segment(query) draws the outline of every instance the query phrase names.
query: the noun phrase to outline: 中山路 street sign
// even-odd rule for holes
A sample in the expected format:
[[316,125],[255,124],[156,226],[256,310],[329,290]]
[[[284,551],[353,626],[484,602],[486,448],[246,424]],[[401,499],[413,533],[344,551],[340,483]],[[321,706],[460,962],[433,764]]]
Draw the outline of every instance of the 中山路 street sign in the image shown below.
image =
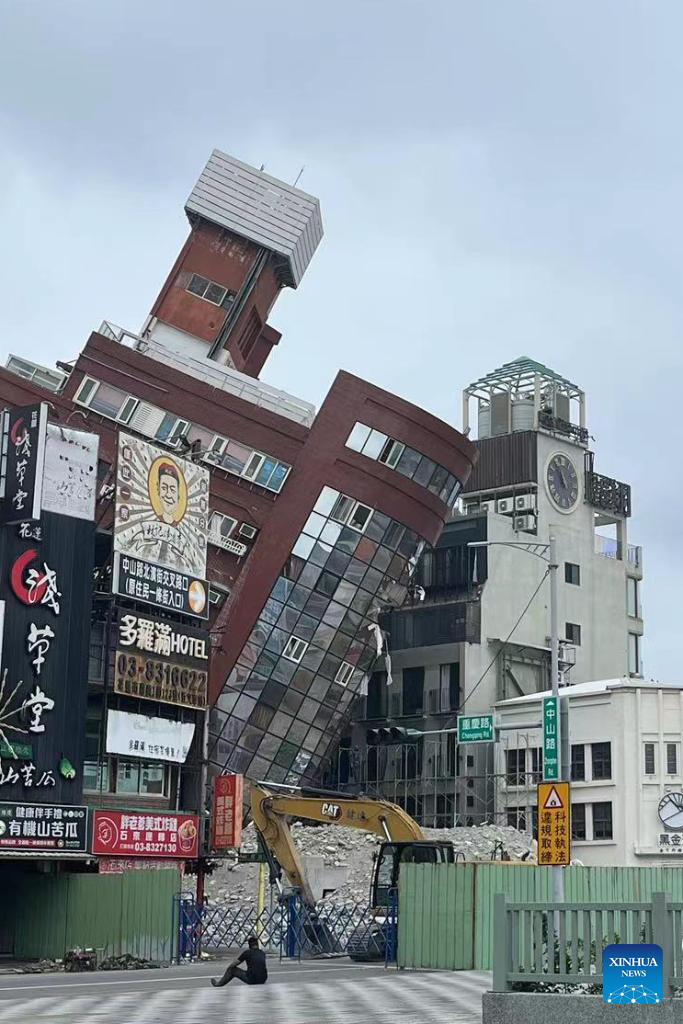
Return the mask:
[[554,781],[560,778],[559,766],[559,746],[558,742],[559,734],[558,726],[559,718],[559,698],[555,697],[543,698],[543,781]]
[[494,719],[492,714],[480,716],[459,716],[457,720],[457,727],[458,731],[457,736],[458,743],[491,742],[494,740]]
[[537,792],[538,828],[538,864],[546,866],[569,865],[571,858],[571,823],[570,786],[568,782],[547,782],[539,784]]

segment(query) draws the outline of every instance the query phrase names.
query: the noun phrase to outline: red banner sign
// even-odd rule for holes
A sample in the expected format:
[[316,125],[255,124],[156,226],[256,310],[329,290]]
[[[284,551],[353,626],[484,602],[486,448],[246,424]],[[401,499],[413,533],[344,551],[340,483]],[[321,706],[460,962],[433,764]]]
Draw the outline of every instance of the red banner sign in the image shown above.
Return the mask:
[[215,778],[212,823],[212,846],[214,850],[235,848],[240,847],[242,836],[243,802],[243,775],[223,775]]
[[108,856],[149,857],[195,859],[198,855],[198,817],[190,815],[170,813],[158,814],[98,810],[94,812],[93,839],[93,854]]

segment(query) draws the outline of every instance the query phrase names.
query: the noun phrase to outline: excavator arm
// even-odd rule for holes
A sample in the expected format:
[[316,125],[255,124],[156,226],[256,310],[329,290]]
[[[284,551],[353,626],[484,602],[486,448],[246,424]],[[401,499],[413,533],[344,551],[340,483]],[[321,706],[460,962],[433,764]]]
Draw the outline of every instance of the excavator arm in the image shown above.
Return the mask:
[[309,886],[301,857],[290,832],[289,819],[295,817],[330,824],[342,825],[375,834],[390,842],[424,841],[425,837],[417,824],[402,808],[389,802],[360,796],[354,797],[324,790],[279,788],[265,783],[251,784],[251,812],[255,825],[267,846],[285,872],[291,885],[298,889],[304,902],[311,907],[315,906],[315,900]]

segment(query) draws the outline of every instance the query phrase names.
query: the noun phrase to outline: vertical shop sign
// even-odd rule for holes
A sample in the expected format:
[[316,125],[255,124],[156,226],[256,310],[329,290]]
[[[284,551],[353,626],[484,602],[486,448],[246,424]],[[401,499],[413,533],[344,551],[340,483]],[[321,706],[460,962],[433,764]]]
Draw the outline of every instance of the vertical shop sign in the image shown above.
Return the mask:
[[40,519],[47,424],[47,403],[41,403],[30,406],[18,407],[3,413],[2,440],[2,505],[0,511],[0,519],[5,524],[15,523],[24,520],[36,520]]

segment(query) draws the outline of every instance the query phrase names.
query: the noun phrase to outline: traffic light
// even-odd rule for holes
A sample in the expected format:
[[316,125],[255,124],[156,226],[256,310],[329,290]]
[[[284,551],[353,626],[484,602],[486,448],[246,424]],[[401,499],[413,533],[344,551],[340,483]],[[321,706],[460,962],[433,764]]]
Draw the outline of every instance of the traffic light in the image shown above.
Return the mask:
[[368,746],[382,746],[400,744],[414,743],[422,737],[422,731],[409,728],[391,726],[372,729],[368,729],[366,733],[366,741]]

